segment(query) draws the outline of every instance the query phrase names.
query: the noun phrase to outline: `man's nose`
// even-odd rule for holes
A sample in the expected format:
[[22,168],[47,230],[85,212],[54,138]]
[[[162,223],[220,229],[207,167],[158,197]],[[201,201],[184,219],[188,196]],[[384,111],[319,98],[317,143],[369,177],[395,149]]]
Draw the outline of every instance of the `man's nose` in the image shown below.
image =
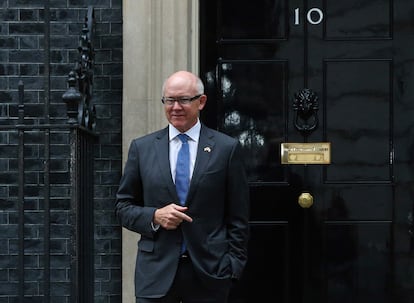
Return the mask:
[[182,105],[176,100],[175,100],[172,106],[173,109],[182,109]]

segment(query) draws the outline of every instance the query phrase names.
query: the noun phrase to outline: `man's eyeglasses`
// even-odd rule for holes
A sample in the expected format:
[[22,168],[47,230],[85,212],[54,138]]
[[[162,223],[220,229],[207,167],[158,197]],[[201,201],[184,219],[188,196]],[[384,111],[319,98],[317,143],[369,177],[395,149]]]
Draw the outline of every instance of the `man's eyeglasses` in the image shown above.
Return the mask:
[[163,102],[161,103],[168,105],[172,105],[176,102],[177,102],[181,105],[185,105],[190,103],[195,100],[196,100],[202,96],[201,94],[200,94],[193,97],[176,97],[178,98],[170,97],[162,97],[161,101]]

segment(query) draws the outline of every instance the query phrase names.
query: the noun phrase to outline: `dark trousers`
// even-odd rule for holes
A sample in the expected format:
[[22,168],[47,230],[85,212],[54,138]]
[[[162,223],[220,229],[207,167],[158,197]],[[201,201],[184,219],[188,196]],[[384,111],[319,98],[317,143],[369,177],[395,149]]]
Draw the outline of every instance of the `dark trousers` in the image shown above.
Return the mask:
[[181,258],[179,263],[177,273],[172,286],[167,295],[161,298],[137,298],[136,303],[227,303],[231,283],[229,280],[227,289],[215,289],[207,288],[199,279],[194,271],[191,260],[188,256],[184,258]]

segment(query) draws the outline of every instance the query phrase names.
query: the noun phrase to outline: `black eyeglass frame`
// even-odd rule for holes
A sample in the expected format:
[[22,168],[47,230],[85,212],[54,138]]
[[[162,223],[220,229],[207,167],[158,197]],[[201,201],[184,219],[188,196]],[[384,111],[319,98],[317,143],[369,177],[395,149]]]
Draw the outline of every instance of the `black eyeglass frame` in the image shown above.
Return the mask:
[[198,99],[203,95],[201,94],[190,97],[176,97],[178,98],[170,97],[162,97],[161,100],[162,103],[168,105],[172,105],[176,102],[177,102],[181,105],[185,105],[190,103]]

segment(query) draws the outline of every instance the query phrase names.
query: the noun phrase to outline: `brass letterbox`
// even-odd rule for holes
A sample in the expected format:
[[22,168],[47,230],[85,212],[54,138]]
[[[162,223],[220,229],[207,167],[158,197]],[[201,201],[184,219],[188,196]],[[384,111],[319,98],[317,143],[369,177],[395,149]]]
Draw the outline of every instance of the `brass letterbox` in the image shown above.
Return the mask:
[[331,151],[330,142],[314,142],[310,143],[281,143],[281,163],[284,164],[330,164],[331,159],[330,158]]

